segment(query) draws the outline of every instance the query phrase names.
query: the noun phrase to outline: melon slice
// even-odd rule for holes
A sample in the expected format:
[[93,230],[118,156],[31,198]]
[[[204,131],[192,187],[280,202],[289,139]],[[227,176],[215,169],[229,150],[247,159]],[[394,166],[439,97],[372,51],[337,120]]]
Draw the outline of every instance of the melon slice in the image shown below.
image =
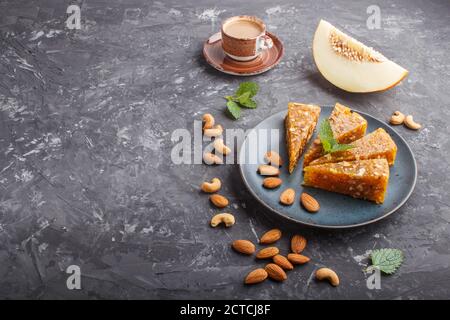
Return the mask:
[[315,33],[313,44],[313,54],[315,62],[321,74],[329,81],[336,86],[349,92],[371,92],[387,90],[398,84],[409,72],[397,64],[391,61],[378,52],[347,35],[333,26],[328,21],[321,20]]

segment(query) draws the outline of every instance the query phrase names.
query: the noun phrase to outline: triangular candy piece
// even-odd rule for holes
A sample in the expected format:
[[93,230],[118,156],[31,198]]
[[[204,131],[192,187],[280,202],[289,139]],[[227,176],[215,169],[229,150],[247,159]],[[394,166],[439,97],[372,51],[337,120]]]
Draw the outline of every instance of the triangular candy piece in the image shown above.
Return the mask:
[[345,151],[341,151],[327,154],[311,162],[309,165],[312,166],[325,163],[347,161],[370,159],[376,159],[385,158],[390,166],[394,164],[397,151],[397,146],[388,133],[383,128],[378,128],[378,129],[360,139],[353,142],[350,144],[354,147]]
[[296,103],[288,103],[288,112],[285,119],[286,141],[289,159],[289,173],[293,172],[301,156],[306,145],[310,139],[316,126],[321,110],[319,106]]
[[329,163],[313,166],[309,166],[304,169],[304,181],[303,185],[322,189],[352,196],[353,197],[373,201],[379,204],[383,203],[384,201],[389,179],[389,167],[387,159],[381,159],[359,160],[349,162]]
[[[356,140],[361,138],[365,135],[367,127],[367,121],[362,116],[343,105],[336,103],[336,104],[329,118],[330,125],[332,129],[334,137],[339,144],[348,144]],[[323,154],[323,149],[319,137],[313,141],[313,142],[305,154],[303,162],[303,167],[307,166],[314,160],[322,156]]]

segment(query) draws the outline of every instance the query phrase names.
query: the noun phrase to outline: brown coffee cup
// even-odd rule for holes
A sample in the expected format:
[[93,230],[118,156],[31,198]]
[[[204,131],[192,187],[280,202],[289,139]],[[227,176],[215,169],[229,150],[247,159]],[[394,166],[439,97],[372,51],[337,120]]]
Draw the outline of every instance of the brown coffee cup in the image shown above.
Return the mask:
[[270,49],[273,45],[272,39],[266,34],[266,27],[263,21],[257,17],[244,15],[242,16],[235,16],[227,19],[223,22],[221,30],[222,42],[222,47],[226,55],[235,60],[240,61],[249,61],[256,58],[265,50]]

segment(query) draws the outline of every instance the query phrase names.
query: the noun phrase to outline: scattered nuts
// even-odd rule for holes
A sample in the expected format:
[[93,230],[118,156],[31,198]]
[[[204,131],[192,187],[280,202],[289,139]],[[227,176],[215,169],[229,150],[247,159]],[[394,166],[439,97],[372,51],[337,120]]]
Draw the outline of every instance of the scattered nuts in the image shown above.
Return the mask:
[[280,172],[278,168],[268,165],[261,165],[258,167],[258,171],[260,175],[267,176],[278,176]]
[[245,284],[256,284],[264,281],[268,276],[268,274],[266,270],[261,268],[259,268],[250,272],[246,277],[244,281]]
[[317,270],[315,274],[317,280],[328,280],[331,285],[334,286],[338,286],[339,284],[339,278],[337,274],[331,269],[327,268],[321,268]]
[[210,200],[215,206],[219,208],[223,208],[227,206],[228,206],[229,202],[227,198],[221,195],[217,194],[214,194],[210,196]]
[[203,155],[203,159],[205,163],[209,165],[218,164],[223,164],[223,160],[218,156],[214,154],[206,152]]
[[223,129],[221,125],[215,125],[214,127],[207,129],[204,130],[204,135],[210,137],[214,137],[221,136],[223,132]]
[[306,193],[302,193],[300,198],[302,206],[309,212],[314,213],[319,211],[320,207],[320,206],[318,202],[315,198],[310,195]]
[[224,143],[223,139],[215,139],[213,145],[215,150],[219,153],[225,155],[229,154],[231,151],[231,149],[227,146]]
[[208,114],[204,114],[202,119],[203,121],[203,130],[208,129],[214,128],[213,127],[215,123],[215,120],[213,116],[211,114],[207,113]]
[[270,263],[265,266],[265,270],[270,278],[277,281],[283,281],[287,279],[287,275],[286,274],[282,268],[276,264],[272,263]]
[[403,123],[405,119],[405,115],[399,111],[395,111],[392,115],[390,119],[390,123],[393,125],[399,125]]
[[262,249],[256,254],[256,258],[261,259],[265,259],[270,258],[278,254],[279,253],[279,249],[276,247],[268,247],[263,249]]
[[270,164],[273,166],[279,167],[282,166],[282,160],[280,156],[277,152],[273,151],[267,151],[264,157],[268,164]]
[[254,253],[256,249],[254,244],[248,240],[235,240],[232,244],[232,248],[237,251],[244,254],[250,255]]
[[212,217],[210,224],[213,227],[217,227],[219,224],[224,223],[226,227],[229,227],[235,224],[235,219],[233,215],[229,213],[221,213]]
[[307,239],[300,235],[294,235],[291,240],[291,251],[298,254],[302,252],[305,248],[307,244]]
[[278,229],[273,229],[268,231],[261,237],[260,242],[260,244],[270,244],[275,242],[281,238],[282,234],[280,230]]
[[281,179],[277,177],[268,177],[263,180],[263,186],[268,189],[273,189],[279,187],[282,183],[282,179]]
[[293,264],[297,264],[299,265],[304,264],[310,261],[310,258],[306,256],[294,253],[290,253],[289,255],[288,253],[287,259]]
[[279,254],[273,257],[273,262],[285,270],[293,270],[294,266],[292,264],[287,258]]
[[295,190],[291,188],[289,188],[287,189],[281,193],[280,198],[280,202],[285,205],[291,205],[294,203],[295,197]]
[[420,129],[422,126],[418,123],[414,122],[412,114],[405,117],[404,123],[409,129],[416,130]]
[[221,187],[221,183],[220,179],[216,178],[214,178],[210,181],[212,182],[203,182],[201,186],[201,190],[206,193],[213,193],[218,191]]

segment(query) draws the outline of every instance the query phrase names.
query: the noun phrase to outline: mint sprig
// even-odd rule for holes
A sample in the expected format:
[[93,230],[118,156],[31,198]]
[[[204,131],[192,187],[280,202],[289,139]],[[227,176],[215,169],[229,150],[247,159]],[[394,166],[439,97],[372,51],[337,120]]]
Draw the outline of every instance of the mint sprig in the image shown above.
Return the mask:
[[345,151],[350,149],[354,147],[353,146],[348,144],[339,144],[337,141],[334,137],[332,129],[330,123],[328,119],[326,119],[321,122],[319,130],[319,138],[322,144],[323,149],[325,154],[341,151]]
[[228,114],[235,120],[239,119],[241,115],[241,108],[255,109],[257,106],[257,102],[252,98],[259,92],[259,87],[257,83],[253,82],[242,82],[236,92],[233,96],[226,96],[223,98],[227,99],[227,106]]
[[386,274],[393,274],[400,266],[404,260],[404,256],[402,251],[398,249],[386,248],[382,248],[384,249],[380,249],[372,251],[371,256],[372,266],[369,267],[368,270],[374,269],[375,268]]
[[227,109],[232,118],[236,120],[240,118],[241,114],[241,109],[236,101],[230,100],[228,101],[227,102]]

